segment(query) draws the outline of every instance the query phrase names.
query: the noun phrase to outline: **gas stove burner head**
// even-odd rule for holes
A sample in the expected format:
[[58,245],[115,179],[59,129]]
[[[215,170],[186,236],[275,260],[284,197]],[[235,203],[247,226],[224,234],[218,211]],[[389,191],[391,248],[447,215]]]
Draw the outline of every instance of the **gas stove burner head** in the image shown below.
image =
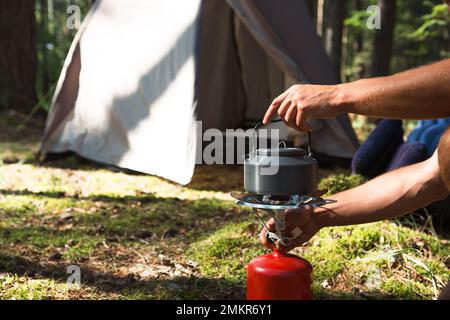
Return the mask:
[[283,204],[287,204],[291,200],[291,196],[287,196],[269,195],[263,195],[262,199],[264,203],[276,205]]
[[264,194],[231,192],[231,196],[236,199],[236,203],[239,205],[246,206],[257,209],[260,209],[268,211],[277,210],[296,209],[304,206],[308,206],[319,207],[336,201],[319,198],[315,198],[310,196],[304,195],[280,196],[276,196]]

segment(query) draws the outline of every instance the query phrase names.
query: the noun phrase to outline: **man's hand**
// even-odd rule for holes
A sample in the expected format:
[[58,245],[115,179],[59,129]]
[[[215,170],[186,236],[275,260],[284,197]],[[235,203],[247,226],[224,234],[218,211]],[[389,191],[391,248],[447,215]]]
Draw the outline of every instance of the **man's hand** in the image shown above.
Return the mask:
[[303,131],[309,131],[310,127],[308,123],[308,119],[321,119],[334,118],[341,112],[340,107],[342,104],[342,96],[339,92],[339,86],[317,85],[294,85],[274,100],[268,109],[264,117],[263,123],[267,124],[278,114],[287,126]]
[[294,85],[274,100],[266,112],[263,122],[265,125],[278,114],[283,121],[290,127],[303,131],[309,131],[308,119],[322,119],[333,118],[341,113],[351,113],[375,117],[399,119],[430,119],[450,117],[450,109],[450,58],[434,64],[396,74],[391,76],[360,80],[348,83],[336,85]]
[[[311,239],[321,228],[318,221],[318,214],[314,213],[314,209],[309,207],[310,208],[305,208],[293,210],[287,210],[286,215],[284,235],[286,238],[290,238],[297,234],[299,235],[290,241],[289,239],[289,246],[285,249],[290,250],[301,245]],[[273,244],[266,240],[266,235],[267,231],[264,227],[260,234],[260,241],[267,247],[273,249]],[[266,224],[271,232],[275,232],[275,222],[272,217]]]

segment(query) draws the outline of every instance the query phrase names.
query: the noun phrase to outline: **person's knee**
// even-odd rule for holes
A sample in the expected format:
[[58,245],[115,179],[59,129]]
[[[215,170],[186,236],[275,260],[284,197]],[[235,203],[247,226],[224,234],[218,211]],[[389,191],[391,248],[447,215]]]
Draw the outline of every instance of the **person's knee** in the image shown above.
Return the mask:
[[439,165],[441,176],[448,190],[450,191],[450,128],[446,130],[446,132],[442,135],[438,148],[438,157]]

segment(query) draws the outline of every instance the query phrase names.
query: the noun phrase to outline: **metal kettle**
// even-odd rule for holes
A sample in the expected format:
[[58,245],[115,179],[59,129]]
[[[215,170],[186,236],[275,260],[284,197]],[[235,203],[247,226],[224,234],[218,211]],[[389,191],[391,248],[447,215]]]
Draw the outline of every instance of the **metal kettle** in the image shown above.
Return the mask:
[[[302,195],[315,196],[317,191],[318,179],[318,163],[312,156],[310,150],[310,133],[308,133],[308,151],[301,148],[293,148],[279,147],[267,149],[254,149],[246,158],[244,165],[244,187],[246,192],[276,196],[289,197],[293,195]],[[262,122],[255,127],[255,135],[257,130],[262,124]]]

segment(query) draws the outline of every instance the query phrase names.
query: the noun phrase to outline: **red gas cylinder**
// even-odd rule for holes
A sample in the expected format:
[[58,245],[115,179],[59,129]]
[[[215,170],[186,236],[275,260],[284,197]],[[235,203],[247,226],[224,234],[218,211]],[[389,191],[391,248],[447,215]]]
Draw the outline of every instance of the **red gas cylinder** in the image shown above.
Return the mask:
[[283,250],[275,249],[275,252],[257,257],[250,262],[247,267],[247,300],[312,300],[313,296],[311,287],[312,283],[312,267],[310,263],[304,259],[294,255],[285,253]]

